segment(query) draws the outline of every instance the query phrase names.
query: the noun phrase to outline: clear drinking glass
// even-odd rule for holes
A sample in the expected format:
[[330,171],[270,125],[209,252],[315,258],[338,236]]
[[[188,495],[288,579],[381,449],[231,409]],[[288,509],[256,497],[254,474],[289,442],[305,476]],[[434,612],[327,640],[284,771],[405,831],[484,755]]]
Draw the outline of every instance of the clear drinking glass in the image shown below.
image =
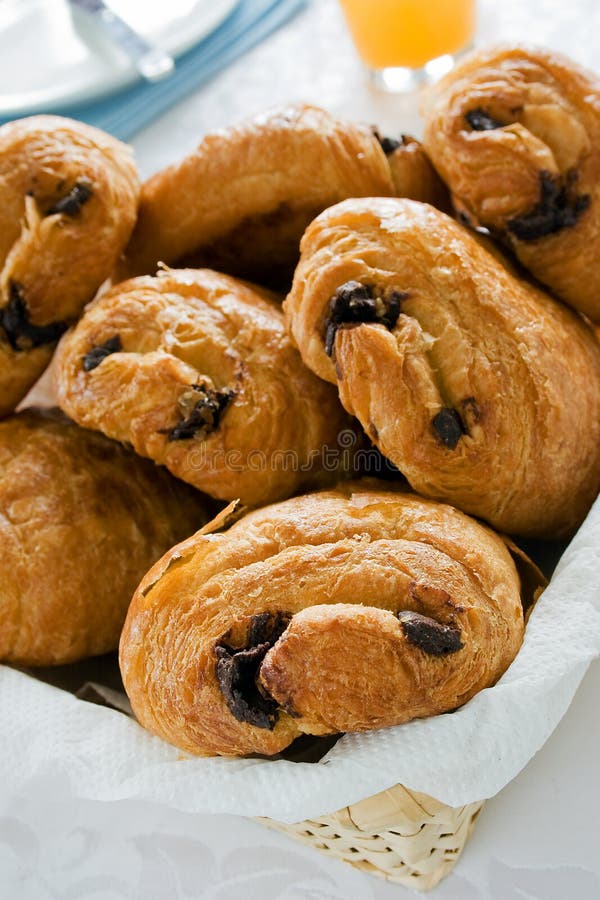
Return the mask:
[[383,90],[398,92],[413,90],[422,83],[437,79],[452,68],[457,54],[469,46],[473,38],[476,18],[476,0],[340,0],[356,49],[368,69],[372,82]]

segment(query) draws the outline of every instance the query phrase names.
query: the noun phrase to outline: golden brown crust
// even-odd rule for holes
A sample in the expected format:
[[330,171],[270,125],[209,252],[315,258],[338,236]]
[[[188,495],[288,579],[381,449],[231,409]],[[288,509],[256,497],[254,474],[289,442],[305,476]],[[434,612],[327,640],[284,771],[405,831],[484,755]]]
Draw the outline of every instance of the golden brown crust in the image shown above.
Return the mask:
[[[319,483],[324,444],[338,449],[338,434],[350,425],[334,391],[308,371],[286,333],[280,304],[267,292],[210,270],[167,270],[154,277],[138,277],[115,287],[89,307],[76,327],[62,339],[55,362],[58,404],[81,425],[101,430],[110,437],[130,443],[137,452],[167,466],[172,473],[217,498],[255,505],[287,496],[306,484]],[[114,349],[98,363],[92,355],[112,340]]]
[[79,428],[57,411],[28,410],[0,422],[0,659],[24,665],[49,665],[64,663],[115,649],[131,595],[142,574],[172,544],[193,531],[207,519],[207,503],[201,495],[171,477],[167,472],[138,457],[100,435]]
[[133,599],[119,646],[123,681],[140,723],[190,753],[234,755],[280,752],[302,733],[322,734],[382,727],[456,708],[483,688],[494,683],[512,661],[520,645],[524,628],[518,574],[501,538],[453,508],[383,488],[377,482],[355,483],[327,492],[300,497],[251,513],[222,534],[196,535],[171,551],[145,576]]
[[2,202],[0,209],[0,416],[12,411],[47,365],[57,340],[69,321],[76,317],[110,273],[129,238],[136,218],[139,184],[136,168],[129,148],[103,132],[78,122],[54,116],[36,116],[4,124],[0,129],[0,179]]
[[[308,229],[302,241],[302,257],[285,307],[294,338],[309,368],[337,385],[345,408],[356,417],[385,456],[392,460],[419,493],[450,502],[507,532],[551,537],[570,532],[581,522],[598,491],[600,480],[600,352],[593,333],[579,316],[508,271],[460,225],[431,207],[401,199],[349,200],[323,213]],[[365,315],[341,308],[350,283],[367,295]]]
[[473,52],[435,88],[428,104],[424,143],[435,165],[455,196],[480,222],[506,241],[526,267],[555,293],[594,320],[600,320],[600,80],[557,52],[525,46],[510,46]]
[[314,106],[300,105],[271,110],[248,121],[206,136],[193,154],[151,177],[143,186],[138,222],[116,280],[133,275],[154,273],[158,263],[196,267],[205,266],[273,285],[288,282],[298,257],[299,240],[306,226],[322,210],[346,197],[394,195],[394,172],[399,185],[417,199],[434,202],[440,192],[439,180],[423,153],[418,153],[415,146],[402,147],[388,158],[395,160],[391,172],[382,147],[370,126],[339,120]]

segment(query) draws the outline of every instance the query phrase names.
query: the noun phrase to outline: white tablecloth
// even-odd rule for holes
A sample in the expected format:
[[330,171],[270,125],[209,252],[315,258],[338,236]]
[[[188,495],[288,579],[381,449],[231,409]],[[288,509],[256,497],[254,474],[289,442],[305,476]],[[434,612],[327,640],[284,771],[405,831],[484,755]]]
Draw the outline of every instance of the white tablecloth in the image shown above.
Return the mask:
[[[303,900],[379,900],[410,895],[407,889],[375,879],[268,830],[254,822],[229,816],[187,815],[140,803],[105,804],[57,798],[56,785],[50,801],[41,790],[0,809],[0,900],[126,900],[197,900]],[[486,806],[457,869],[434,891],[438,900],[596,900],[600,899],[600,782],[598,778],[600,665],[593,664],[569,712],[551,739],[521,775]],[[314,0],[304,14],[138,136],[133,142],[144,177],[187,152],[207,131],[281,102],[308,100],[342,114],[379,123],[387,134],[420,131],[415,99],[377,95],[366,85],[334,0]],[[563,49],[582,62],[600,68],[600,3],[596,0],[488,0],[482,6],[478,40],[529,40]]]

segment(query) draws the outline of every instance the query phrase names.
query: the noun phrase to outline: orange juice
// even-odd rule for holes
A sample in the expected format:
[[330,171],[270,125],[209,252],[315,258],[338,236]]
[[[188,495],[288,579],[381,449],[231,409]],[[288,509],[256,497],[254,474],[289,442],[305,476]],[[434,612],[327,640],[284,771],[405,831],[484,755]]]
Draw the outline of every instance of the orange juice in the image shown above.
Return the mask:
[[383,69],[389,67],[406,67],[418,69],[433,59],[458,52],[471,41],[475,28],[475,12],[476,0],[340,0],[356,47],[363,61],[372,69]]

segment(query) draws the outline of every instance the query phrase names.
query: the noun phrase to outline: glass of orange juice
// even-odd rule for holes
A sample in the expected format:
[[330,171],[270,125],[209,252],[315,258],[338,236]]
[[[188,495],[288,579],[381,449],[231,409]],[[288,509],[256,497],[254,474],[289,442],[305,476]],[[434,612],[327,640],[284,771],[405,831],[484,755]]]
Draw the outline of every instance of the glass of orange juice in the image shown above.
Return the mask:
[[456,55],[471,43],[475,30],[476,0],[340,0],[357,51],[369,70],[372,81],[384,90],[401,92],[414,89],[424,82],[435,80],[452,68]]

